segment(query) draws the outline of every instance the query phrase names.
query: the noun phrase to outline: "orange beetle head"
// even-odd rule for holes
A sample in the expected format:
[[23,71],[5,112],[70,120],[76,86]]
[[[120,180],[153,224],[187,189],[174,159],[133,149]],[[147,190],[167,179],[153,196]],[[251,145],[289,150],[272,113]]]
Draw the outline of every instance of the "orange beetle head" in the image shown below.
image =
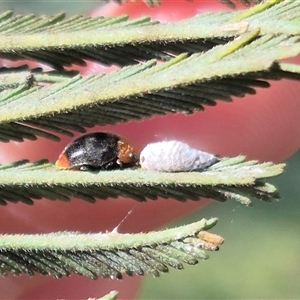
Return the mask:
[[125,140],[121,139],[118,142],[118,157],[121,163],[126,164],[132,165],[136,165],[139,164],[139,155],[137,150]]
[[55,164],[56,167],[59,168],[64,169],[68,169],[70,168],[70,164],[68,159],[65,153],[63,152],[59,157]]

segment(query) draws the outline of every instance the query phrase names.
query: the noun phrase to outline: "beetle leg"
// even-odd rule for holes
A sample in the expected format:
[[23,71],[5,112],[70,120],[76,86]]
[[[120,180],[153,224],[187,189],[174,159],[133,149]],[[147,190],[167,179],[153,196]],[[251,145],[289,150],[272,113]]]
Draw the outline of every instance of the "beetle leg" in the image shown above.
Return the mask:
[[85,165],[81,166],[80,166],[79,170],[82,171],[90,171],[90,167]]
[[123,166],[123,164],[120,159],[117,159],[116,163],[122,168]]

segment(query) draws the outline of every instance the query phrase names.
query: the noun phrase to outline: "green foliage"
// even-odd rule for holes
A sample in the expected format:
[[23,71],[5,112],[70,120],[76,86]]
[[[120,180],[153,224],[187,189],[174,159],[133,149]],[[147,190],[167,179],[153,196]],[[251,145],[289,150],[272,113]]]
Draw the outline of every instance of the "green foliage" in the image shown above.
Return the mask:
[[138,201],[154,200],[159,197],[175,199],[181,201],[185,201],[189,199],[198,200],[202,197],[212,198],[222,202],[232,199],[247,205],[251,205],[250,196],[267,202],[278,198],[278,193],[275,187],[262,181],[262,179],[277,176],[283,172],[283,164],[264,163],[260,164],[256,161],[245,161],[245,157],[241,156],[234,158],[224,158],[218,163],[209,168],[204,172],[194,172],[162,173],[138,169],[132,170],[85,172],[80,172],[56,169],[53,165],[44,160],[31,164],[27,160],[0,167],[0,180],[2,187],[0,191],[0,204],[4,205],[8,202],[22,202],[28,204],[34,204],[33,199],[47,198],[54,200],[70,201],[70,196],[94,203],[97,198],[101,199],[114,198],[121,196],[134,199]]
[[[246,11],[203,15],[184,21],[171,24],[160,24],[147,18],[128,22],[127,17],[111,18],[92,18],[79,16],[65,20],[63,15],[39,17],[33,16],[15,16],[10,12],[0,15],[0,57],[13,60],[23,58],[46,63],[54,67],[56,71],[45,73],[40,70],[20,69],[1,69],[0,102],[0,141],[5,142],[13,140],[34,139],[40,136],[59,142],[59,134],[73,136],[72,131],[85,132],[85,127],[111,124],[171,113],[192,113],[197,110],[203,110],[205,105],[216,105],[216,100],[231,101],[232,96],[242,97],[247,94],[255,94],[255,87],[269,87],[268,79],[299,78],[300,66],[279,63],[278,60],[295,56],[300,53],[299,31],[300,9],[297,0],[266,2]],[[262,180],[281,174],[283,166],[270,163],[261,164],[238,157],[226,158],[202,173],[197,172],[164,174],[137,169],[122,171],[83,173],[57,170],[45,160],[35,163],[24,161],[0,167],[0,204],[20,201],[29,204],[43,197],[68,201],[70,195],[91,202],[98,198],[125,196],[141,201],[163,197],[183,201],[208,197],[221,201],[233,199],[250,206],[252,197],[267,201],[279,198],[276,188]],[[208,229],[216,223],[215,219],[190,225],[180,229],[187,233],[174,235],[174,231],[154,233],[139,238],[135,235],[118,235],[117,246],[115,240],[105,249],[107,238],[115,235],[87,235],[76,233],[60,233],[49,235],[22,236],[4,235],[0,237],[0,271],[1,275],[26,273],[31,275],[35,272],[58,277],[66,276],[73,272],[93,278],[102,277],[119,278],[125,273],[129,275],[150,273],[155,276],[168,271],[168,265],[181,270],[181,262],[196,263],[198,258],[207,258],[202,248],[217,250],[211,244],[199,237],[198,233]],[[73,64],[85,65],[84,59],[125,67],[110,74],[84,77],[65,71],[64,67]],[[64,239],[64,248],[54,247]],[[165,61],[161,65],[155,59]]]
[[75,273],[95,279],[99,277],[114,279],[122,279],[122,274],[133,275],[139,275],[150,274],[156,277],[162,272],[168,272],[168,266],[179,270],[183,268],[182,262],[192,265],[197,264],[199,260],[207,259],[209,257],[204,250],[214,251],[219,250],[218,246],[224,242],[223,238],[206,232],[217,223],[217,219],[203,220],[196,223],[168,230],[143,234],[119,234],[115,232],[103,234],[82,234],[75,232],[61,232],[52,234],[36,235],[0,235],[0,259],[1,263],[0,274],[5,277],[9,271],[16,275],[24,273],[32,276],[35,272],[45,275],[51,275],[58,278]]

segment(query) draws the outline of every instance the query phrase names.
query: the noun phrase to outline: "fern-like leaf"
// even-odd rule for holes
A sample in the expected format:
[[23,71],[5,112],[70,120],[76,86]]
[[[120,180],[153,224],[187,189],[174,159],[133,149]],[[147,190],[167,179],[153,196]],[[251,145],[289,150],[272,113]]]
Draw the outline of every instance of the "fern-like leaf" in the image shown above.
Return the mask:
[[270,35],[266,35],[253,41],[260,31],[254,31],[246,34],[225,45],[216,47],[208,52],[191,56],[181,55],[162,65],[155,65],[156,61],[150,61],[144,64],[127,67],[107,75],[92,76],[83,78],[77,76],[52,85],[41,88],[37,85],[25,90],[23,85],[13,90],[3,91],[0,95],[0,140],[6,142],[10,140],[20,141],[24,138],[31,139],[41,136],[55,140],[60,140],[54,133],[73,135],[70,130],[85,132],[84,127],[88,127],[125,122],[134,119],[140,119],[158,114],[177,113],[181,112],[190,114],[197,110],[203,110],[205,105],[216,105],[216,100],[231,101],[232,96],[242,97],[246,94],[255,94],[255,87],[269,87],[263,79],[277,79],[289,77],[299,78],[295,68],[293,72],[283,70],[274,61],[297,55],[300,51],[300,43],[298,38],[294,37],[288,38],[284,36],[274,37]]
[[181,201],[192,200],[198,200],[203,197],[210,198],[223,202],[230,198],[250,206],[252,197],[266,201],[277,199],[279,195],[275,187],[262,181],[263,179],[279,175],[283,170],[284,164],[275,165],[271,163],[260,164],[256,161],[245,161],[245,157],[239,156],[235,158],[225,158],[220,162],[203,172],[163,173],[148,171],[144,171],[140,169],[133,170],[86,172],[66,171],[58,170],[51,164],[44,161],[33,163],[23,161],[0,167],[0,204],[4,205],[8,202],[21,202],[32,205],[34,199],[46,198],[56,200],[69,201],[72,196],[93,203],[98,199],[114,198],[122,196],[143,202],[147,199],[170,198]]
[[[138,20],[128,21],[126,16],[115,18],[105,18],[99,17],[95,18],[78,16],[65,20],[63,15],[37,17],[33,15],[25,16],[13,16],[11,12],[7,12],[0,15],[0,57],[13,60],[20,59],[29,59],[46,63],[58,69],[74,64],[85,65],[85,59],[97,61],[109,65],[114,64],[122,66],[156,58],[162,60],[169,60],[175,55],[185,52],[192,53],[206,51],[219,44],[223,44],[248,30],[260,29],[261,35],[268,34],[279,34],[294,35],[300,33],[298,24],[300,16],[300,8],[297,0],[289,0],[287,1],[268,1],[244,12],[233,12],[214,14],[205,14],[172,24],[157,24],[146,17]],[[267,9],[274,4],[274,9]]]
[[[133,65],[108,75],[83,77],[65,72],[57,73],[45,73],[35,70],[14,70],[11,74],[1,69],[0,102],[0,141],[31,139],[41,136],[59,141],[58,133],[72,136],[72,131],[84,132],[86,127],[110,124],[170,113],[192,113],[196,110],[203,110],[205,105],[215,105],[217,100],[231,101],[232,96],[242,97],[246,94],[255,94],[255,87],[269,87],[267,80],[286,78],[299,79],[299,66],[276,63],[281,59],[298,55],[300,50],[299,34],[296,24],[299,20],[300,11],[295,0],[266,2],[246,12],[233,12],[216,15],[205,15],[173,24],[159,24],[147,18],[128,22],[127,17],[113,18],[89,18],[80,16],[65,20],[63,14],[52,17],[16,16],[9,13],[0,15],[0,56],[11,60],[23,58],[45,62],[60,70],[71,64],[85,65],[85,59],[98,61],[106,64]],[[203,172],[173,173],[160,173],[136,169],[120,171],[84,172],[58,170],[46,160],[33,163],[24,160],[13,164],[0,166],[0,204],[5,205],[9,202],[32,204],[40,198],[67,201],[73,196],[89,202],[122,196],[140,201],[161,197],[175,199],[180,201],[195,200],[206,197],[221,201],[232,199],[251,206],[251,198],[270,201],[279,197],[275,187],[263,180],[282,173],[284,165],[246,161],[244,157],[223,159]],[[75,232],[65,232],[41,235],[0,235],[0,276],[40,273],[60,278],[75,273],[95,279],[99,277],[120,279],[124,275],[139,275],[150,274],[157,276],[169,268],[182,269],[184,263],[193,264],[208,257],[205,250],[216,251],[224,239],[206,232],[217,223],[217,219],[210,219],[174,229],[146,234],[124,235],[116,233],[82,234]],[[153,59],[139,65],[135,63],[154,58],[167,62],[158,66]],[[51,83],[45,87],[44,82]]]
[[192,224],[157,232],[134,234],[104,233],[92,234],[81,234],[77,232],[65,232],[37,235],[0,235],[0,275],[7,276],[10,272],[15,275],[39,273],[45,275],[49,275],[59,278],[74,273],[96,279],[100,277],[115,279],[121,279],[124,274],[131,276],[150,274],[156,277],[162,272],[168,272],[169,266],[179,270],[183,268],[183,263],[194,265],[200,260],[209,258],[206,251],[216,251],[223,242],[223,238],[205,231],[215,226],[217,219],[203,220]]

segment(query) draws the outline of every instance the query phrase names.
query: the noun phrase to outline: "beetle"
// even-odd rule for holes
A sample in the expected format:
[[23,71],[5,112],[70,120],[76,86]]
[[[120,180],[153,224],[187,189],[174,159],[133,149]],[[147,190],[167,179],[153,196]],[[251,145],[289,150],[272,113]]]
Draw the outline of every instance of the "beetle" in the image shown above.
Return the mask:
[[98,132],[94,132],[82,136],[76,139],[66,146],[64,150],[63,150],[55,164],[57,168],[77,170],[83,171],[90,170],[95,170],[99,169],[106,170],[121,169],[136,166],[139,162],[139,155],[135,148],[124,139],[112,133]]

